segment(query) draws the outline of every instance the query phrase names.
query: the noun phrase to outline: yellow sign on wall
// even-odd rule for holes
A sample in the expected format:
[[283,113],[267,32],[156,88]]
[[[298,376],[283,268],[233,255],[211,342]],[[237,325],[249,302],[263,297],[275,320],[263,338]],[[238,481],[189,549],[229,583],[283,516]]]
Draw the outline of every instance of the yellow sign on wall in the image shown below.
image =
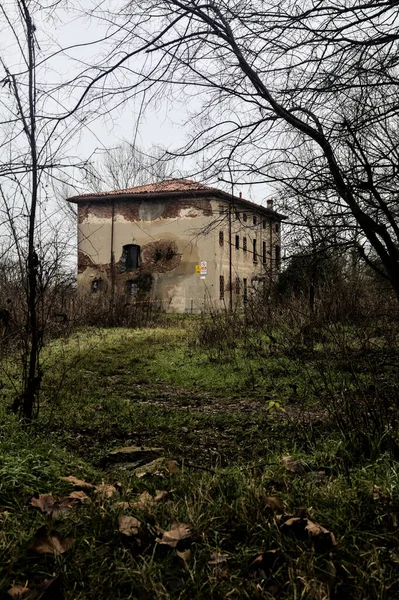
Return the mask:
[[200,265],[196,265],[196,274],[200,274],[201,272],[201,267]]

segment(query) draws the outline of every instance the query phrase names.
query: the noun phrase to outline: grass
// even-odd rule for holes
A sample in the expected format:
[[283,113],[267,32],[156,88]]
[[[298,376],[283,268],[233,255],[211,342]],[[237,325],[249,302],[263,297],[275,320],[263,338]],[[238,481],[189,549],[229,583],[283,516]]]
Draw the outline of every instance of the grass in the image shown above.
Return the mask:
[[[214,350],[198,346],[188,321],[163,329],[80,331],[68,339],[55,340],[46,350],[40,417],[32,429],[26,430],[6,411],[12,392],[5,384],[0,435],[0,589],[5,592],[17,583],[35,589],[46,579],[60,577],[65,599],[152,598],[218,598],[393,599],[399,597],[399,470],[392,454],[382,449],[371,459],[351,454],[344,435],[318,415],[317,392],[324,378],[317,364],[323,354],[273,355],[265,338],[258,353],[251,345],[227,348],[219,360]],[[85,502],[53,520],[30,505],[31,497],[52,492],[55,497],[67,496],[73,488],[60,478],[72,475],[98,485],[102,482],[116,486],[112,497],[102,498],[92,493]],[[177,461],[178,472],[138,478],[132,464],[109,460],[110,450],[129,445],[160,447],[160,456]],[[290,515],[301,515],[321,525],[337,537],[337,550],[320,552],[308,537],[281,527]],[[75,540],[71,548],[61,555],[41,555],[34,551],[35,534],[42,527]],[[189,525],[192,535],[176,549],[156,541],[159,529],[169,530],[175,521]],[[143,491],[155,495],[157,489],[169,491],[167,498],[150,506],[122,508],[120,502],[137,502]],[[138,536],[126,537],[119,531],[118,518],[124,514],[138,518],[141,524]],[[348,371],[339,367],[340,358],[332,367],[337,389],[349,384]],[[287,454],[303,468],[295,474],[283,460]],[[284,514],[270,506],[270,496],[284,504]],[[270,400],[278,400],[287,412],[270,409]],[[309,410],[310,422],[298,417]],[[363,377],[370,375],[363,363]],[[252,564],[262,554],[262,561]]]

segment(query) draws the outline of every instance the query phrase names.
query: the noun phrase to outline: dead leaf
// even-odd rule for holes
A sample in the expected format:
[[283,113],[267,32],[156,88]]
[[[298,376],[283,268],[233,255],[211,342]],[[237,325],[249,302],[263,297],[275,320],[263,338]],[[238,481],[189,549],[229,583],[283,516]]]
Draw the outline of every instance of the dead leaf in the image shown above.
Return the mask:
[[42,495],[38,498],[32,497],[31,501],[31,505],[35,507],[40,509],[43,513],[47,514],[55,520],[59,515],[67,512],[77,504],[77,500],[69,497],[67,498],[62,498],[58,500],[50,494],[45,494],[47,495]]
[[74,543],[74,537],[69,537],[63,538],[55,531],[53,531],[49,534],[47,534],[46,527],[42,527],[35,533],[35,541],[32,549],[39,554],[54,554],[52,555],[62,554],[68,550]]
[[336,539],[333,533],[329,531],[324,527],[309,520],[308,521],[306,529],[316,552],[323,553],[332,551],[336,549],[337,545]]
[[7,592],[8,596],[9,596],[14,599],[17,600],[23,599],[29,593],[30,589],[25,585],[26,586],[18,585],[13,585]]
[[133,503],[132,502],[132,507],[138,509],[148,509],[154,506],[155,506],[156,503],[154,498],[148,491],[144,491],[140,496],[138,501]]
[[79,479],[73,476],[69,476],[67,477],[61,477],[62,480],[72,484],[75,487],[84,491],[90,492],[90,491],[95,489],[96,486],[92,484]]
[[192,554],[190,549],[186,549],[188,550],[182,551],[176,550],[176,555],[184,561],[184,563],[187,563],[191,560]]
[[131,504],[132,507],[138,509],[143,509],[147,510],[153,507],[160,501],[167,496],[168,492],[164,490],[156,490],[156,495],[152,496],[148,491],[143,492],[140,496],[138,501]]
[[52,495],[53,494],[45,494],[47,495],[42,495],[38,498],[32,497],[30,504],[35,507],[40,509],[43,513],[49,514],[52,512],[56,501]]
[[82,491],[74,491],[69,494],[68,499],[71,499],[76,500],[81,502],[85,502],[88,498],[88,496]]
[[290,471],[295,474],[302,475],[307,471],[309,470],[308,464],[302,461],[298,461],[294,459],[290,456],[284,456],[283,459],[283,463],[286,469]]
[[126,501],[117,501],[119,502],[115,502],[113,506],[116,508],[118,508],[124,510],[128,509],[132,507],[132,504]]
[[312,543],[315,551],[321,553],[329,552],[335,550],[337,544],[334,534],[318,524],[311,521],[310,519],[298,517],[291,517],[281,523],[280,528],[283,533],[292,532],[296,537],[304,539],[309,539]]
[[264,501],[267,507],[269,507],[273,512],[277,512],[284,513],[285,510],[284,505],[281,500],[278,499],[274,497],[264,496]]
[[115,486],[103,483],[99,485],[95,486],[95,494],[97,494],[99,498],[103,500],[111,498],[117,491],[115,487]]
[[119,530],[123,535],[130,536],[136,536],[139,532],[140,522],[134,517],[124,515],[119,517]]
[[167,531],[157,528],[159,536],[155,540],[160,544],[168,545],[173,548],[176,548],[178,544],[184,540],[188,540],[193,536],[190,529],[186,524],[176,522],[172,524],[171,530]]
[[154,499],[157,503],[158,502],[164,499],[169,493],[168,491],[164,490],[156,490]]
[[227,554],[223,554],[218,552],[213,552],[211,556],[211,560],[208,561],[208,564],[213,565],[217,565],[226,563],[230,558],[231,557]]
[[178,473],[180,470],[178,465],[176,461],[163,458],[159,458],[143,466],[139,467],[135,469],[135,473],[138,478],[141,478],[147,476],[160,476],[162,477]]

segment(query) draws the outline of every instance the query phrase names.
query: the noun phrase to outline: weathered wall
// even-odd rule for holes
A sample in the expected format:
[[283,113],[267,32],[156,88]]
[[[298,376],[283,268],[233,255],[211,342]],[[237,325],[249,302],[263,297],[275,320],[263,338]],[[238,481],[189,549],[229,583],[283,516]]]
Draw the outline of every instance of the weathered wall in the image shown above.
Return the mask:
[[[167,311],[184,312],[197,312],[210,302],[217,307],[228,303],[229,275],[229,249],[227,204],[211,198],[204,199],[157,201],[152,199],[146,200],[114,201],[114,210],[111,202],[80,204],[78,210],[79,232],[78,280],[80,292],[92,293],[92,281],[100,281],[98,293],[109,293],[112,286],[112,263],[114,263],[114,285],[116,292],[127,293],[127,282],[135,281],[140,289],[138,298],[150,300]],[[233,291],[236,292],[235,277],[247,278],[249,291],[253,276],[265,277],[265,269],[270,270],[270,253],[266,266],[262,262],[262,239],[266,240],[269,253],[275,240],[271,242],[271,228],[268,221],[263,229],[263,217],[258,216],[258,226],[252,227],[252,214],[247,210],[249,220],[246,224],[240,219],[232,218],[232,251]],[[123,245],[136,244],[141,247],[141,262],[138,270],[121,272]],[[196,272],[196,266],[202,261],[207,261],[208,274],[202,279]],[[259,259],[257,264],[253,263],[252,240],[255,235],[258,240]],[[226,289],[224,302],[220,300],[220,278],[223,274]],[[242,248],[242,238],[245,234],[247,238],[248,251],[244,252]],[[235,234],[240,234],[240,250],[235,249]],[[219,233],[222,229],[225,242],[221,246]],[[242,290],[235,300],[242,300]]]

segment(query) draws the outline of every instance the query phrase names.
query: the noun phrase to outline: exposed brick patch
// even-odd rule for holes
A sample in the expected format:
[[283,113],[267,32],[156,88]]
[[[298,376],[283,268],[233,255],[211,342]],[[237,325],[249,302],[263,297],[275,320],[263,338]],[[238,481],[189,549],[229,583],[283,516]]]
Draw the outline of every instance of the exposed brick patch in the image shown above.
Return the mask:
[[140,220],[139,211],[140,201],[136,200],[131,200],[127,201],[119,201],[115,203],[115,215],[119,215],[123,217],[129,221],[136,221]]
[[160,240],[158,241],[151,242],[141,247],[141,268],[146,271],[152,273],[164,273],[173,270],[178,267],[181,261],[181,254],[178,253],[178,248],[175,241],[167,240]]
[[79,205],[78,212],[78,220],[81,224],[84,220],[89,219],[89,215],[99,218],[104,219],[112,219],[112,204],[104,202],[102,203],[90,203]]
[[164,218],[178,218],[180,215],[180,211],[184,209],[193,211],[193,216],[196,216],[195,213],[200,212],[205,216],[211,216],[213,213],[211,204],[211,200],[198,198],[196,199],[181,199],[169,200],[162,216]]

